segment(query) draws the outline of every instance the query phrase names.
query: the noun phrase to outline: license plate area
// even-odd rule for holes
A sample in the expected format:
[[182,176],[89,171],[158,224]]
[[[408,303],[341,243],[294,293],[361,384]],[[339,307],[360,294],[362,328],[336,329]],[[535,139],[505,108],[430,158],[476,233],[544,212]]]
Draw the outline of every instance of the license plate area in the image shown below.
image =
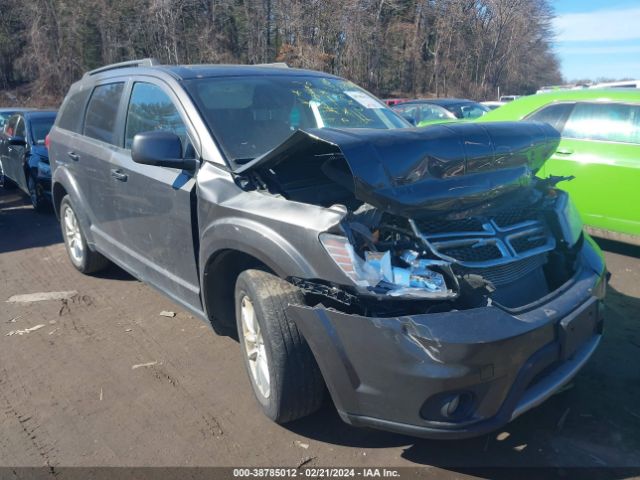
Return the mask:
[[561,356],[563,360],[571,358],[578,349],[590,338],[597,333],[599,315],[598,300],[594,298],[589,302],[583,305],[566,317],[560,321],[559,336],[561,348]]

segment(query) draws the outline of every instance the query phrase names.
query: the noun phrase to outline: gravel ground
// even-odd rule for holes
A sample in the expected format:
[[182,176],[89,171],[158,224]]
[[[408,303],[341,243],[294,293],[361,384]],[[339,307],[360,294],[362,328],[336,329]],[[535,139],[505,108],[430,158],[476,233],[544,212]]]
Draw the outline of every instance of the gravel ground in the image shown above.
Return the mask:
[[[241,360],[238,345],[232,338],[216,336],[209,327],[149,287],[115,267],[95,276],[84,276],[74,270],[68,261],[55,216],[36,214],[16,190],[0,190],[0,466],[280,466],[425,466],[424,478],[458,478],[482,474],[482,467],[508,466],[599,467],[640,467],[640,249],[602,241],[612,278],[607,301],[605,338],[593,359],[567,389],[501,430],[475,439],[460,441],[430,441],[343,425],[329,401],[318,414],[283,427],[272,423],[258,411]],[[78,292],[68,298],[26,303],[5,303],[13,295],[54,291]],[[160,316],[161,311],[175,311],[175,317]]]

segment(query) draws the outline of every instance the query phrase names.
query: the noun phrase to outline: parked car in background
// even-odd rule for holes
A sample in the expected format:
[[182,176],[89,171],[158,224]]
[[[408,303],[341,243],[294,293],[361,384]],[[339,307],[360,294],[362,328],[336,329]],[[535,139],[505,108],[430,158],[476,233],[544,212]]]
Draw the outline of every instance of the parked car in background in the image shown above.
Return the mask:
[[499,101],[504,102],[506,103],[511,102],[521,97],[520,95],[502,95],[504,96],[500,96]]
[[325,73],[269,66],[166,66],[147,59],[91,70],[70,88],[49,138],[53,172],[53,199],[71,264],[87,274],[105,267],[109,259],[160,290],[220,332],[235,330],[256,401],[268,417],[283,424],[314,412],[328,390],[342,419],[352,424],[435,438],[469,437],[495,430],[550,397],[573,377],[595,351],[603,332],[602,303],[607,281],[603,256],[573,213],[568,195],[533,174],[556,147],[560,135],[547,124],[513,122],[487,126],[469,122],[416,130],[372,95],[350,82]]
[[458,120],[453,113],[441,106],[422,101],[410,101],[392,106],[392,109],[399,114],[413,125],[421,127],[433,124],[442,123],[454,122]]
[[0,169],[4,181],[9,180],[30,196],[33,207],[38,211],[46,210],[50,205],[51,175],[48,152],[45,143],[46,137],[55,121],[56,111],[38,111],[32,110],[14,113],[6,122],[0,134]]
[[432,99],[423,99],[408,101],[391,107],[397,112],[417,126],[421,127],[434,124],[454,122],[460,120],[468,120],[477,118],[488,112],[489,108],[471,100],[450,98],[436,98]]
[[479,103],[486,107],[490,110],[494,110],[507,103],[508,102],[500,101],[484,101]]
[[412,99],[406,98],[395,98],[391,99],[383,99],[383,102],[388,106],[393,106],[410,100]]
[[9,118],[15,114],[21,112],[26,112],[35,110],[31,108],[13,107],[7,108],[0,108],[0,132],[2,132],[6,123]]
[[599,83],[589,86],[589,88],[594,89],[630,88],[634,88],[636,89],[640,88],[640,80],[628,80],[626,81],[607,82]]
[[570,193],[584,221],[596,235],[632,243],[640,244],[640,111],[640,90],[619,88],[607,90],[565,90],[530,96],[515,101],[488,114],[479,121],[484,122],[514,120],[536,120],[548,123],[561,132],[562,139],[555,153],[539,172],[541,176],[568,176],[576,179],[562,182],[560,186]]

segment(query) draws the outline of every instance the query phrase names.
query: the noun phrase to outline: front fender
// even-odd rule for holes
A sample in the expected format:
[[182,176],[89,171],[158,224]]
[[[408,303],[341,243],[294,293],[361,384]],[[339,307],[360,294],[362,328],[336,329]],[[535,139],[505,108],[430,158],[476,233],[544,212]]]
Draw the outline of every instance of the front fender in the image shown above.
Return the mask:
[[[201,232],[200,253],[200,259],[207,260],[223,250],[234,250],[243,252],[254,257],[262,262],[280,277],[297,276],[304,278],[312,278],[315,270],[299,251],[286,239],[276,231],[263,224],[246,218],[226,217],[210,224]],[[206,263],[203,263],[201,271],[201,283],[202,281]]]

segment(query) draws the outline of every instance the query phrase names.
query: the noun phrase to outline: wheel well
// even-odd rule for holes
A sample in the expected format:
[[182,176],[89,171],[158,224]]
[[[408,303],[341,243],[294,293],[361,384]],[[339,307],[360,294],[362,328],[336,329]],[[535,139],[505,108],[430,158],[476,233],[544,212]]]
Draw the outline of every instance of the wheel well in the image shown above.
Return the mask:
[[53,196],[52,201],[53,199],[53,204],[54,210],[57,216],[59,216],[59,210],[60,204],[62,200],[67,193],[66,189],[58,182],[54,183],[52,192]]
[[258,259],[246,253],[237,250],[227,249],[218,252],[209,259],[205,267],[203,281],[204,299],[209,319],[216,332],[236,337],[235,316],[235,307],[234,296],[236,280],[240,273],[248,269],[258,269],[270,273],[275,273]]

